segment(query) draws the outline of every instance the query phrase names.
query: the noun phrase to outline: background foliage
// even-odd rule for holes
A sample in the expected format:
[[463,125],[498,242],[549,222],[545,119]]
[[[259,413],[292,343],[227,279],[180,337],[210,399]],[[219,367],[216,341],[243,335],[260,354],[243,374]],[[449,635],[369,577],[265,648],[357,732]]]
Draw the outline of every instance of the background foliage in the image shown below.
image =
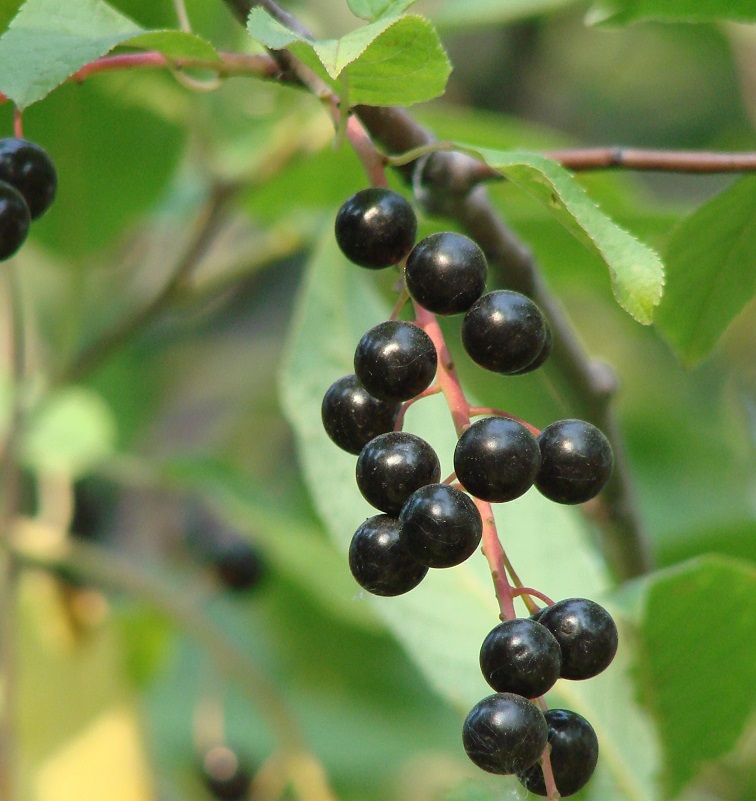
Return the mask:
[[[479,644],[497,617],[485,562],[475,558],[399,599],[366,599],[349,575],[344,554],[353,530],[369,512],[352,481],[353,458],[338,452],[319,429],[319,399],[332,380],[346,372],[358,337],[392,308],[392,279],[349,268],[332,242],[332,217],[343,200],[367,182],[349,147],[332,148],[333,126],[315,99],[300,91],[248,78],[230,78],[212,93],[191,93],[166,71],[133,71],[53,87],[85,63],[120,44],[212,59],[216,50],[261,51],[220,2],[186,2],[198,38],[177,32],[170,2],[118,0],[103,17],[99,3],[30,0],[0,44],[0,89],[25,106],[24,133],[47,148],[60,170],[60,196],[17,259],[30,348],[29,413],[22,444],[28,538],[36,542],[70,527],[138,566],[138,592],[107,594],[42,571],[24,571],[19,582],[17,687],[24,799],[207,799],[197,771],[197,745],[217,734],[207,698],[223,705],[226,737],[256,767],[277,748],[268,721],[195,628],[166,619],[165,596],[186,599],[264,674],[292,708],[342,801],[474,801],[517,796],[516,782],[484,776],[467,763],[459,743],[462,717],[487,691],[476,664]],[[611,581],[587,518],[530,494],[500,509],[498,529],[524,581],[555,597],[588,596],[607,604],[621,621],[623,637],[617,665],[589,683],[559,684],[549,701],[585,712],[600,734],[601,768],[580,799],[745,801],[754,797],[754,558],[753,484],[756,179],[596,173],[567,181],[563,194],[605,220],[592,204],[662,256],[668,281],[652,327],[641,326],[615,302],[606,268],[619,269],[632,294],[648,287],[633,269],[657,270],[655,255],[624,238],[616,259],[577,240],[540,198],[533,172],[519,161],[489,193],[508,222],[533,251],[591,355],[614,365],[621,383],[617,406],[657,571],[620,587]],[[411,109],[437,135],[490,153],[609,143],[674,148],[756,150],[756,31],[751,0],[542,1],[424,0],[410,10],[433,22],[379,19],[390,4],[353,0],[349,7],[375,27],[368,36],[344,3],[315,0],[291,7],[323,39],[355,47],[295,45],[308,64],[338,54],[321,72],[356,102],[412,103],[440,93],[446,74],[442,42],[454,67],[443,99]],[[193,227],[221,184],[239,184],[206,255],[163,310],[98,361],[72,371],[87,346],[153,298],[191,243]],[[546,373],[507,381],[458,359],[464,384],[481,403],[505,408],[541,427],[571,410]],[[249,596],[222,592],[201,547],[236,535],[256,543],[270,568],[266,582]],[[369,80],[390,33],[427,36],[427,75],[395,97]],[[445,409],[433,399],[408,416],[408,428],[431,440],[448,466],[454,440]],[[7,429],[13,389],[8,366],[0,384],[0,418]],[[0,22],[5,30],[21,3],[2,1]],[[269,24],[259,18],[250,31],[271,46]],[[422,217],[421,235],[448,226],[443,220]],[[41,21],[59,31],[51,40],[34,33]],[[0,120],[10,136],[11,108],[3,105]],[[455,349],[458,322],[444,326]]]

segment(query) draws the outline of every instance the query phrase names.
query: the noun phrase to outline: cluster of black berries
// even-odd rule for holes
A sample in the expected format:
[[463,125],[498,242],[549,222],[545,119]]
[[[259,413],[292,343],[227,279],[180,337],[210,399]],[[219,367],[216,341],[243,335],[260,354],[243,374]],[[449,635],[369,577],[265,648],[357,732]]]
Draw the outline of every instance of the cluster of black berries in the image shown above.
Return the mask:
[[8,259],[16,253],[27,237],[31,221],[41,216],[52,204],[57,186],[57,174],[54,166],[48,155],[41,147],[27,140],[18,138],[0,138],[0,260]]
[[[393,319],[371,328],[360,340],[354,356],[354,373],[340,378],[327,390],[321,407],[325,431],[340,448],[357,455],[356,484],[368,502],[384,513],[367,519],[354,534],[349,551],[350,568],[357,582],[367,591],[382,596],[396,596],[417,587],[430,568],[449,568],[466,560],[480,544],[483,526],[474,498],[489,502],[510,501],[522,495],[533,485],[545,496],[560,503],[579,504],[594,498],[610,477],[613,458],[609,442],[597,428],[581,420],[559,420],[535,436],[527,425],[505,416],[492,416],[471,424],[459,438],[454,453],[455,474],[464,491],[440,480],[440,462],[433,448],[418,436],[396,429],[402,405],[423,393],[433,383],[439,357],[431,337],[416,324]],[[531,701],[549,690],[557,678],[586,679],[607,667],[617,647],[617,630],[607,612],[591,601],[569,598],[529,618],[505,621],[488,635],[481,651],[481,666],[486,679],[497,692],[474,706],[464,725],[464,746],[472,761],[485,770],[501,774],[516,773],[530,791],[547,794],[538,761],[548,741],[552,747],[552,766],[561,795],[573,794],[588,780],[595,766],[598,748],[593,728],[581,716],[563,709],[544,713]],[[337,214],[335,232],[339,247],[353,263],[375,270],[405,261],[404,280],[410,296],[422,308],[441,315],[465,314],[461,330],[464,348],[473,361],[488,370],[509,375],[524,374],[542,365],[552,349],[550,329],[539,308],[528,298],[511,290],[485,293],[487,259],[476,243],[459,233],[436,233],[415,244],[417,221],[410,203],[389,189],[370,188],[349,197]]]

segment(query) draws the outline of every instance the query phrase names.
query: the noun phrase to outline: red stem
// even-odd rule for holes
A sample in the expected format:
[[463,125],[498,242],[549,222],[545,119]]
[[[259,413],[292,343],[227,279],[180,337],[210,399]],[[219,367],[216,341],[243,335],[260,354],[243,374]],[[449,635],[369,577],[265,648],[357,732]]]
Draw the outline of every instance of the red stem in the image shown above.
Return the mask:
[[532,588],[520,586],[513,590],[513,595],[518,596],[530,596],[538,598],[547,605],[550,606],[554,604],[553,600],[543,593]]

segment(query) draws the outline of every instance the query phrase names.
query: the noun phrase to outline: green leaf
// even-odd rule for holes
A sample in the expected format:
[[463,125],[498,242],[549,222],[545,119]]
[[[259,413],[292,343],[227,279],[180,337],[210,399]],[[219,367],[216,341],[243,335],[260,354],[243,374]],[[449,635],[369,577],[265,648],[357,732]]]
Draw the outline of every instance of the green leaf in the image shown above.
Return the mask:
[[254,39],[270,49],[288,49],[337,92],[347,97],[350,104],[391,105],[405,106],[431,99],[443,93],[451,67],[434,29],[427,20],[415,15],[385,18],[356,30],[338,39],[312,41],[289,30],[260,8],[254,8],[249,16],[248,31]]
[[587,19],[588,24],[623,24],[646,20],[656,20],[666,22],[714,22],[722,20],[736,20],[746,22],[756,21],[756,0],[601,0],[588,12]]
[[756,177],[750,176],[742,179],[697,210],[678,227],[670,242],[667,253],[667,287],[665,297],[657,316],[657,325],[684,362],[693,363],[709,353],[730,323],[751,299],[756,291]]
[[114,450],[116,439],[116,425],[109,408],[99,395],[82,387],[69,387],[51,395],[32,415],[22,443],[22,458],[26,466],[40,471],[61,472],[73,479],[84,474]]
[[[389,310],[372,287],[373,275],[347,263],[335,243],[331,227],[314,256],[300,296],[281,379],[282,402],[297,439],[299,454],[314,504],[345,559],[352,534],[364,519],[374,513],[361,497],[354,480],[355,457],[338,450],[322,430],[319,400],[333,380],[351,371],[354,347],[366,328],[388,318]],[[383,619],[437,692],[455,704],[462,715],[490,691],[481,675],[477,662],[481,641],[499,618],[486,561],[478,553],[453,570],[433,570],[413,592],[396,598],[364,597],[363,601]],[[513,502],[496,506],[497,525],[510,558],[525,582],[533,584],[555,598],[583,595],[594,598],[607,586],[607,577],[598,564],[575,510],[551,503],[533,491]],[[614,788],[613,799],[653,800],[652,777],[655,764],[655,739],[641,711],[632,705],[634,691],[620,659],[619,668],[590,682],[568,683],[557,691],[559,698],[595,721],[603,747],[611,756],[604,760],[601,788]],[[456,436],[444,401],[437,396],[424,400],[409,410],[405,428],[428,440],[441,458],[443,474],[450,472]],[[632,749],[624,740],[632,732]],[[621,659],[627,659],[630,648],[625,648]]]
[[676,568],[660,572],[636,583],[633,593],[640,623],[638,671],[647,702],[655,714],[665,754],[663,777],[670,797],[674,797],[705,763],[724,755],[736,745],[751,714],[756,675],[752,644],[756,638],[756,618],[753,614],[753,600],[756,595],[756,569],[752,564],[715,557],[692,560]]
[[0,39],[0,90],[22,109],[41,99],[86,64],[104,55],[118,45],[127,44],[159,50],[169,57],[194,57],[212,60],[218,58],[213,46],[194,35],[178,31],[147,32],[101,0],[27,0]]
[[578,0],[442,0],[437,9],[427,12],[437,26],[459,28],[495,24],[510,23],[517,20],[538,16],[566,6],[576,4]]
[[609,270],[614,294],[620,305],[637,320],[645,325],[651,323],[655,307],[660,301],[664,284],[664,266],[656,253],[620,227],[604,214],[570,173],[558,164],[540,155],[521,151],[478,150],[460,146],[481,158],[508,179],[544,205],[583,245],[603,260]]
[[396,16],[400,15],[418,0],[347,0],[349,8],[357,17],[370,21],[374,21],[383,17]]

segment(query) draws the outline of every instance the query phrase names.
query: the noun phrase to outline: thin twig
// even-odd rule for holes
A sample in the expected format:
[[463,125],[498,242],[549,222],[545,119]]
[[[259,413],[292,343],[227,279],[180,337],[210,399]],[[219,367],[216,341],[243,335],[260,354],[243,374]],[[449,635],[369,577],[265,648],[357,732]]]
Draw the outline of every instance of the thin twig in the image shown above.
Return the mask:
[[570,170],[577,171],[608,169],[620,169],[646,171],[692,173],[696,174],[713,173],[747,172],[756,171],[756,152],[728,153],[724,152],[680,151],[628,148],[616,146],[557,150],[545,152],[547,157],[557,161]]

